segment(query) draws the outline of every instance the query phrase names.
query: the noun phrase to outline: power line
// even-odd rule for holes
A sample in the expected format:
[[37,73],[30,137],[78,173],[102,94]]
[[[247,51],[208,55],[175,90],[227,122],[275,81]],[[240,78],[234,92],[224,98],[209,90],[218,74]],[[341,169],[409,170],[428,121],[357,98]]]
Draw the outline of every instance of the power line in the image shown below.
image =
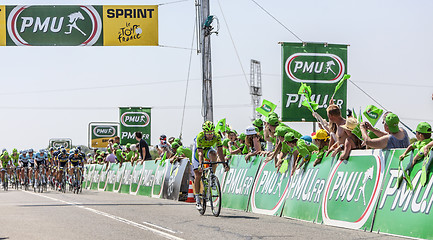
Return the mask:
[[191,50],[196,50],[194,51],[198,50],[193,48],[194,47],[189,48],[185,47],[174,46],[164,45],[158,45],[158,47],[172,48],[176,49]]
[[356,81],[359,83],[375,84],[379,85],[396,86],[412,87],[427,88],[433,88],[433,85],[421,85],[413,84],[395,83],[378,82],[366,81]]
[[265,9],[254,0],[250,0],[253,2],[260,8],[270,16],[281,25],[288,31],[298,39],[299,41],[304,42],[301,38],[300,38],[293,32],[287,27],[277,19]]
[[225,24],[227,29],[233,46],[239,63],[245,79],[247,86],[250,87],[249,84],[247,77],[242,64],[240,57],[238,52],[234,41],[230,30],[226,19],[222,8],[219,0],[218,0],[218,4],[222,14],[224,21]]
[[[135,83],[121,84],[106,86],[83,87],[77,88],[54,89],[38,90],[31,91],[11,92],[4,92],[0,93],[0,96],[13,95],[29,94],[42,93],[61,92],[80,91],[85,90],[106,89],[112,88],[129,87],[137,86],[150,85],[156,85],[174,83],[184,82],[188,80],[170,80],[168,81],[147,82],[141,83]],[[242,76],[242,74],[234,74],[232,75],[226,75],[216,76],[213,78],[228,78]],[[202,79],[196,78],[192,78],[194,79],[190,79],[190,81],[199,81]]]
[[163,3],[158,4],[158,6],[168,5],[173,4],[184,2],[188,1],[190,0],[178,0],[180,1],[175,1]]
[[[361,91],[367,96],[381,107],[386,111],[388,111],[385,107],[376,100],[370,95],[366,92],[350,79],[348,79],[351,83]],[[400,123],[403,125],[414,134],[416,135],[416,133],[409,127],[403,122],[400,119]]]
[[[118,107],[84,107],[48,107],[26,106],[17,106],[13,107],[9,106],[0,106],[0,109],[7,110],[46,110],[50,111],[51,110],[55,111],[64,110],[89,110],[93,111],[98,110],[111,110],[118,109]],[[248,108],[252,105],[250,104],[236,104],[232,105],[216,105],[213,107],[218,108]],[[157,110],[178,110],[182,108],[184,106],[154,106],[153,105],[152,110],[156,109]],[[185,106],[185,108],[190,109],[201,109],[202,105],[192,105],[188,106]]]

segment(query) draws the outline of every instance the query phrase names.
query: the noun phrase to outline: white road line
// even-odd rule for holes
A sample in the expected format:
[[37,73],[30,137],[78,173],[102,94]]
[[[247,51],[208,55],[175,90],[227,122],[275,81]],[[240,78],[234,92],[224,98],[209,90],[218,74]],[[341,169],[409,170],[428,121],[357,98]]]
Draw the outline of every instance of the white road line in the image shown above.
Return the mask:
[[[117,216],[94,209],[78,205],[80,203],[73,203],[65,201],[44,195],[22,190],[20,191],[27,193],[46,198],[51,200],[60,202],[73,206],[83,209],[87,210],[96,214],[104,216],[112,219],[138,228],[144,230],[150,231],[158,235],[168,239],[179,240],[185,240],[183,239],[168,233],[164,232],[161,231],[151,227],[146,226]],[[175,233],[171,230],[163,228],[159,226],[154,225],[154,227],[166,230],[167,231]],[[153,224],[146,223],[149,225],[153,225]]]
[[168,232],[175,233],[183,233],[181,232],[175,231],[161,226],[147,222],[143,221],[142,223],[146,224],[144,225],[149,225],[149,226],[163,230]]

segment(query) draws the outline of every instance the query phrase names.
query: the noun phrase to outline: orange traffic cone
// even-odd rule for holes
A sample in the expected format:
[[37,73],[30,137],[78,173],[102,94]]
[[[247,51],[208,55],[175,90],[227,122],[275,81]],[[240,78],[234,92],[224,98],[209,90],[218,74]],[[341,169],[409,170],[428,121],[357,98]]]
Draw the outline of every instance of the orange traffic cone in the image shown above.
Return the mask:
[[193,188],[192,181],[190,180],[189,186],[187,199],[186,202],[193,203],[195,203]]

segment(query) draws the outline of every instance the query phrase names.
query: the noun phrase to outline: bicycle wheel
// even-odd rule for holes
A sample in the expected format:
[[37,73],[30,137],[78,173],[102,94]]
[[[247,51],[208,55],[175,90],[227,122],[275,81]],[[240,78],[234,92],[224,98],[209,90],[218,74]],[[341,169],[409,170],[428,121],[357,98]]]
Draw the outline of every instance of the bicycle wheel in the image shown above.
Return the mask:
[[210,182],[210,187],[208,187],[208,191],[209,201],[213,215],[216,217],[218,217],[220,213],[221,209],[221,193],[220,184],[218,178],[215,176],[214,175],[212,180],[212,176],[209,180]]
[[3,176],[5,176],[4,179],[4,184],[3,182],[4,186],[4,190],[7,191],[8,191],[8,174],[7,173]]
[[207,184],[207,180],[202,176],[202,180],[201,178],[203,188],[202,193],[200,197],[201,202],[202,206],[202,209],[198,211],[201,215],[205,215],[204,214],[206,210],[206,206],[207,198],[206,200],[207,196],[206,197],[207,193],[207,188],[208,188]]

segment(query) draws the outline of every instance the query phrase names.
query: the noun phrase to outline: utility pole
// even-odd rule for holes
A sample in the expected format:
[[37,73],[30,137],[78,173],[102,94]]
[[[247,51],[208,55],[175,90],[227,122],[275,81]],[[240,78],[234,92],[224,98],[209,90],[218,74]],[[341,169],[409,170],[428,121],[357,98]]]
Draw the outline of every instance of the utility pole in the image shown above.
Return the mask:
[[202,55],[202,113],[205,121],[213,121],[213,107],[212,84],[212,76],[211,53],[211,41],[210,37],[212,33],[218,33],[219,23],[216,32],[212,24],[214,19],[218,21],[216,17],[210,14],[210,9],[209,0],[196,0],[196,5],[198,28],[200,32],[199,44],[199,48]]
[[251,58],[250,73],[250,94],[252,98],[253,110],[252,121],[261,117],[261,114],[256,111],[256,108],[260,107],[261,103],[262,90],[261,71],[261,65],[259,61],[252,59]]

